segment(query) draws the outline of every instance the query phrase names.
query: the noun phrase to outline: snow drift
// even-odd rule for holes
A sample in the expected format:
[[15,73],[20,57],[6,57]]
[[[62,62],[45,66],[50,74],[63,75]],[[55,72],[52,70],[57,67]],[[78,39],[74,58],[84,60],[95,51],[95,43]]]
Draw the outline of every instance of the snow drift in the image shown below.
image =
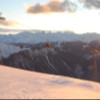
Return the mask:
[[100,99],[100,84],[98,83],[86,81],[75,79],[72,78],[59,76],[49,75],[38,73],[25,71],[17,69],[10,68],[5,66],[0,66],[0,99]]

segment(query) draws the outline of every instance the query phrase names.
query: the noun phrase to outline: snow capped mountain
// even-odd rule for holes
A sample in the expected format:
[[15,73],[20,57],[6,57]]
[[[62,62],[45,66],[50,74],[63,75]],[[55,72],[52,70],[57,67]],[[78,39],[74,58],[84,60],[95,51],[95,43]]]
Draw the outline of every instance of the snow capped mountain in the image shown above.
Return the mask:
[[[32,45],[25,44],[21,44],[21,46],[24,45],[22,48],[26,46],[27,48],[27,49],[20,51],[16,53],[14,53],[7,58],[3,58],[3,64],[8,66],[12,66],[14,67],[23,69],[28,70],[40,72],[52,74],[67,76],[73,77],[90,80],[94,80],[92,79],[93,75],[92,72],[93,56],[92,51],[91,53],[92,48],[97,48],[99,51],[100,47],[100,43],[99,42],[85,43],[77,41],[78,42],[73,41],[75,42],[62,42],[61,44],[57,43],[51,43],[52,48],[45,48],[45,43],[34,44]],[[98,66],[100,65],[100,55],[98,55],[96,60],[97,62],[97,66]],[[97,76],[99,83],[100,81],[100,68],[98,67],[98,76]],[[19,45],[20,48],[20,44],[16,44]]]
[[58,42],[69,41],[75,41],[90,42],[95,40],[99,40],[100,39],[100,35],[95,33],[89,33],[78,35],[80,34],[76,34],[72,32],[59,32],[43,31],[25,31],[18,34],[12,35],[11,34],[9,35],[0,35],[0,44],[1,42],[8,43],[34,43],[32,44],[39,43],[48,41],[52,42],[56,42],[60,41]]
[[[91,51],[93,47],[94,48],[98,48],[96,49],[100,50],[100,35],[95,33],[90,33],[92,34],[86,33],[88,34],[83,34],[79,35],[72,32],[60,32],[42,31],[25,31],[18,34],[12,35],[0,35],[0,62],[2,62],[2,64],[28,70],[41,72],[46,73],[61,75],[75,77],[83,79],[92,80],[92,60],[93,56]],[[51,48],[47,48],[46,49],[45,44],[50,41]],[[100,56],[99,54],[97,61],[97,65],[99,66],[100,62],[99,63]],[[98,81],[100,81],[100,74],[98,74]],[[98,69],[98,73],[100,73],[99,71],[99,67]]]
[[13,45],[5,43],[0,43],[0,54],[3,58],[7,58],[11,55],[17,53],[21,51],[28,50],[28,48],[21,48],[18,46]]

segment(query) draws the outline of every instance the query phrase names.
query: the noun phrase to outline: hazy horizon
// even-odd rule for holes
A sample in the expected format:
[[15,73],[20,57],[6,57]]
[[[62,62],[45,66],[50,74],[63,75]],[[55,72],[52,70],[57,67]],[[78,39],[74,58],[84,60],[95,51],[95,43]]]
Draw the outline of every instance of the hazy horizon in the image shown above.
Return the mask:
[[78,35],[89,34],[93,34],[91,33],[95,34],[99,34],[100,36],[100,33],[94,32],[87,32],[81,33],[77,33],[73,31],[65,30],[44,30],[40,29],[42,30],[36,29],[30,29],[32,30],[28,29],[0,29],[0,35],[14,35],[19,34],[24,32],[29,33],[27,32],[35,34],[33,33],[40,31],[42,32],[43,31],[48,33],[51,32],[52,34],[55,33],[59,33],[59,32],[63,34],[63,32],[67,34],[68,33],[72,33]]
[[[1,15],[7,19],[5,21],[1,20],[0,21],[0,28],[10,29],[23,30],[21,29],[28,30],[26,29],[33,30],[42,30],[61,31],[66,31],[66,30],[75,32],[81,34],[79,33],[93,32],[100,33],[100,27],[99,29],[100,23],[100,1],[98,0],[33,0],[35,1],[29,0],[1,0],[0,3],[0,12],[4,13]],[[12,6],[9,5],[14,5]]]

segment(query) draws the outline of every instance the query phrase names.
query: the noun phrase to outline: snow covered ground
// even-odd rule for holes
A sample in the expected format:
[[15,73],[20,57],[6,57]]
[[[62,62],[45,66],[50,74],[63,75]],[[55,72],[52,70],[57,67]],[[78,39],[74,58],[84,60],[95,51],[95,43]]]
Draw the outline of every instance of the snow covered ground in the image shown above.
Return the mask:
[[34,99],[68,99],[100,99],[100,84],[98,83],[86,81],[81,80],[67,77],[59,76],[50,75],[33,72],[24,71],[24,70],[10,68],[5,66],[0,66],[0,99]]

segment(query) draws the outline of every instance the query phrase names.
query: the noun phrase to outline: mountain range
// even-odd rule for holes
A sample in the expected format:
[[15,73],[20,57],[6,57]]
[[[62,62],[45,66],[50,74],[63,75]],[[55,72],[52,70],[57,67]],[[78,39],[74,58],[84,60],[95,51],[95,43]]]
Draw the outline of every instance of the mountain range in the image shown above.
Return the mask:
[[[13,34],[5,35],[0,35],[0,60],[1,64],[14,67],[32,71],[35,71],[45,73],[60,75],[74,77],[83,79],[92,80],[93,75],[92,70],[93,72],[93,56],[92,49],[95,48],[99,50],[100,50],[100,35],[95,33],[91,33],[83,34],[79,35],[72,32],[61,32],[41,31],[25,31],[18,34],[12,35]],[[100,56],[98,53],[97,55],[97,66],[98,66],[100,65],[99,60],[100,60]],[[49,42],[51,46],[50,48],[46,48],[45,45],[48,41]],[[98,76],[98,81],[100,81],[100,76],[99,72],[100,68],[98,67]]]
[[21,32],[17,34],[11,34],[10,31],[8,35],[5,35],[1,34],[0,37],[0,44],[1,42],[8,43],[31,43],[33,44],[43,42],[48,42],[46,41],[52,42],[56,42],[71,41],[75,41],[90,42],[96,40],[98,40],[99,42],[100,36],[100,35],[96,33],[90,33],[80,34],[76,34],[72,32],[62,32],[58,31],[60,32],[45,31],[25,31]]

